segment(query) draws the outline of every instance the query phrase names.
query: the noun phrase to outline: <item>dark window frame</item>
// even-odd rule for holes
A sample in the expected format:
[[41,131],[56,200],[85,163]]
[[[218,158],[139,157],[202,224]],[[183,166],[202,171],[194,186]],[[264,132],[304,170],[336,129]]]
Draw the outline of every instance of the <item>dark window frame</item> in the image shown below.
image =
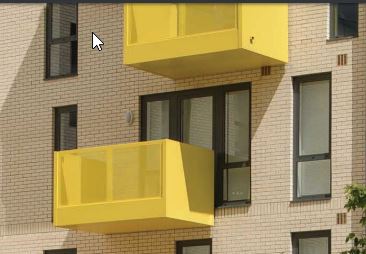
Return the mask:
[[[53,3],[48,3],[46,7],[46,30],[45,43],[46,47],[45,62],[45,79],[48,80],[74,76],[78,75],[78,22],[79,24],[78,17],[78,4],[76,4],[76,32],[75,36],[68,36],[60,38],[54,39],[52,37],[52,29]],[[51,46],[57,44],[66,43],[68,42],[75,43],[76,51],[76,56],[71,55],[70,62],[75,61],[75,65],[76,67],[74,71],[72,69],[70,73],[64,74],[51,76]],[[72,63],[70,63],[70,67],[72,67]],[[72,51],[69,53],[72,54]]]
[[[77,104],[73,104],[75,105],[70,105],[58,107],[54,107],[54,151],[60,151],[60,130],[61,118],[60,120],[61,113],[70,112],[75,112],[76,116],[76,123],[78,122],[78,108]],[[77,147],[78,141],[78,124],[76,124],[76,147]]]
[[[332,116],[332,80],[330,71],[325,73],[321,73],[292,77],[293,89],[293,100],[294,110],[293,114],[294,124],[293,151],[294,149],[293,166],[293,200],[296,201],[319,200],[326,199],[330,199],[332,195],[332,171],[331,150],[332,146],[331,139],[332,130],[331,126]],[[323,154],[319,154],[300,156],[299,153],[299,141],[300,135],[299,131],[300,127],[299,120],[300,122],[300,84],[306,82],[323,81],[328,79],[329,83],[329,136],[328,153]],[[326,159],[330,159],[330,193],[328,194],[311,195],[299,197],[297,193],[298,183],[297,185],[298,175],[298,162],[307,161],[325,160]]]
[[176,254],[183,254],[183,248],[186,247],[203,246],[210,246],[210,254],[212,254],[212,240],[211,238],[207,238],[207,239],[186,240],[180,241],[176,241]]
[[60,249],[48,250],[44,250],[43,253],[46,254],[77,254],[77,249],[75,248],[69,248],[67,249]]
[[[359,36],[359,4],[357,3],[330,3],[329,6],[329,39],[351,38],[355,38]],[[336,34],[337,32],[334,27],[335,20],[333,19],[337,18],[337,19],[339,18],[334,16],[334,11],[336,7],[338,7],[339,4],[354,4],[358,5],[355,7],[357,8],[356,15],[357,24],[355,34],[351,35],[347,35],[347,36]]]
[[327,237],[328,239],[328,254],[331,254],[331,230],[320,230],[318,231],[311,231],[299,232],[295,232],[291,233],[292,245],[292,253],[295,254],[299,254],[299,240],[301,239],[314,238]]
[[[181,118],[182,107],[181,103],[184,99],[204,97],[212,96],[213,102],[213,117],[212,144],[215,155],[215,207],[224,206],[251,204],[252,189],[251,168],[251,96],[251,83],[249,82],[240,83],[232,84],[209,87],[154,94],[144,95],[140,97],[140,141],[145,141],[147,137],[146,133],[147,119],[147,103],[155,101],[168,100],[169,102],[169,138],[178,141],[182,141],[182,116]],[[227,163],[225,161],[225,141],[226,137],[225,132],[225,107],[226,109],[225,100],[226,93],[241,90],[249,90],[249,134],[248,161],[243,162]],[[249,199],[244,200],[226,201],[223,200],[223,175],[226,168],[238,167],[240,163],[241,166],[246,166],[250,167],[250,181],[249,179],[250,188]]]

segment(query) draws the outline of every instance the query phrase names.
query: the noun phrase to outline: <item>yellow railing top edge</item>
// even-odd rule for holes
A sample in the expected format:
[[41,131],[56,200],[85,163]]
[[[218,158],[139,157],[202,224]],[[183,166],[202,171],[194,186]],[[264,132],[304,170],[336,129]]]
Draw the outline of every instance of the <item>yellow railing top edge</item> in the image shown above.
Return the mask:
[[213,150],[211,149],[199,146],[181,142],[175,140],[167,139],[159,139],[161,140],[141,141],[133,142],[129,143],[115,144],[99,146],[85,147],[83,147],[75,149],[59,151],[57,151],[53,152],[57,155],[57,154],[61,155],[66,154],[70,154],[82,152],[95,151],[99,151],[117,148],[129,147],[133,147],[149,145],[153,145],[167,143],[178,143],[186,146],[190,146],[195,148],[198,149],[205,150],[213,152]]
[[162,144],[165,142],[179,142],[174,140],[166,139],[159,139],[161,140],[141,141],[134,142],[128,143],[114,144],[98,146],[87,147],[83,147],[75,149],[66,150],[60,151],[56,151],[53,153],[58,154],[71,154],[76,152],[80,152],[93,151],[105,150],[122,147],[132,147],[136,146],[149,145]]

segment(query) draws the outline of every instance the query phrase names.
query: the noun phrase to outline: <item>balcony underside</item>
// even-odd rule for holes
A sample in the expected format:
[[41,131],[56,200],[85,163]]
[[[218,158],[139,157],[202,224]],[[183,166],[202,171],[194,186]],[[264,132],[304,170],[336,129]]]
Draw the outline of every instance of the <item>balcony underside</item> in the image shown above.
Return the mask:
[[120,233],[135,232],[140,232],[162,230],[186,228],[204,227],[208,227],[210,225],[204,224],[191,222],[172,218],[163,217],[161,218],[156,218],[133,220],[128,220],[98,223],[80,224],[73,226],[71,225],[66,227],[69,229],[106,234]]
[[145,62],[136,64],[131,64],[131,66],[153,73],[176,79],[189,77],[209,75],[232,72],[258,68],[262,66],[270,66],[283,65],[284,62],[259,54],[243,49],[234,49],[234,50],[190,56]]

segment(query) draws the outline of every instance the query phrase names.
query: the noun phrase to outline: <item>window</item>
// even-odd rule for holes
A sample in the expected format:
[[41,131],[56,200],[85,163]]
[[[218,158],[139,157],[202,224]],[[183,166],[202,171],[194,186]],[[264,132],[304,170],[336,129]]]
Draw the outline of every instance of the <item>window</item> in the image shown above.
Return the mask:
[[210,239],[201,239],[197,240],[179,241],[177,241],[176,246],[176,253],[179,254],[211,254],[212,252],[212,240]]
[[55,108],[55,149],[56,151],[73,149],[77,148],[77,108],[76,104],[71,106],[68,106]]
[[314,231],[306,232],[292,233],[292,238],[293,254],[331,254],[331,233],[330,229],[325,231]]
[[358,36],[358,3],[335,3],[330,5],[330,37],[332,38],[352,36]]
[[45,249],[44,254],[77,254],[77,249],[59,249],[55,250],[46,250]]
[[77,73],[77,4],[55,4],[48,4],[47,9],[46,48],[46,78],[51,78],[72,75]]
[[230,202],[250,202],[250,101],[250,84],[236,84],[207,88],[152,95],[143,96],[141,100],[141,140],[148,140],[168,138],[215,150],[216,158],[215,164],[216,168],[216,205],[221,205]]
[[330,74],[319,74],[294,78],[294,93],[295,133],[294,152],[295,156],[294,161],[294,183],[296,198],[303,199],[323,198],[331,196],[331,151],[330,139],[331,119],[330,115],[331,103],[330,92],[331,78]]

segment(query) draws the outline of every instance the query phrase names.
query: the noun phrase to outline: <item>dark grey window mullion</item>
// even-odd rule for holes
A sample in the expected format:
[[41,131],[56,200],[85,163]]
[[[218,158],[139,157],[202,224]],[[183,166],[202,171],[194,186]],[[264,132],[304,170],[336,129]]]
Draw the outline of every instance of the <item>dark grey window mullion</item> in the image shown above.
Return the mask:
[[326,154],[321,154],[309,155],[299,156],[298,158],[298,162],[312,161],[321,160],[330,159],[330,154],[328,153]]
[[249,160],[247,161],[234,162],[226,163],[225,162],[225,166],[223,167],[228,168],[232,168],[245,167],[249,167],[250,165],[250,161]]
[[50,55],[52,36],[52,4],[47,4],[46,9],[46,55],[46,77],[50,77]]
[[76,36],[67,36],[69,37],[64,37],[51,39],[50,44],[59,44],[66,43],[74,41],[77,41]]
[[[225,135],[225,113],[224,109],[225,105],[225,100],[222,89],[219,88],[215,91],[214,96],[214,108],[215,112],[214,117],[213,143],[215,155],[215,206],[217,207],[222,205],[224,201],[224,170],[226,158],[225,149],[225,142],[223,138]],[[226,193],[228,193],[228,178],[226,178]]]

